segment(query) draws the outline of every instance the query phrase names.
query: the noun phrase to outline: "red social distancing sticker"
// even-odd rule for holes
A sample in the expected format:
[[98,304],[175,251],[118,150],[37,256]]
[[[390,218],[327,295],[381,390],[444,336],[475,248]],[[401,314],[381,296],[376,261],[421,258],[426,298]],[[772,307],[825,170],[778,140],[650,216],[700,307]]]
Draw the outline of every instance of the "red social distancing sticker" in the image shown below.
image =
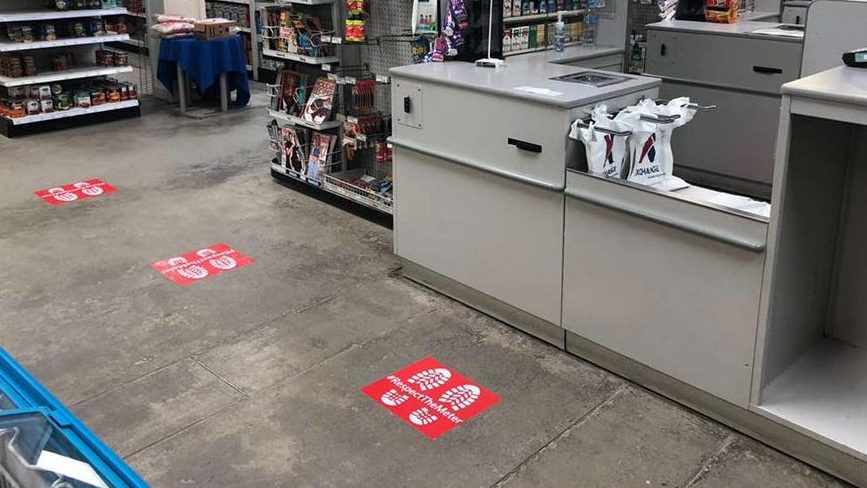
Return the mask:
[[115,192],[117,190],[100,179],[93,179],[76,183],[69,185],[40,190],[33,193],[47,203],[57,206],[76,201],[88,199],[97,197]]
[[152,267],[179,285],[184,286],[218,274],[238,269],[252,263],[252,259],[236,251],[225,244],[217,244],[184,255],[153,263]]
[[499,402],[500,397],[431,357],[427,357],[402,369],[363,388],[363,393],[431,439],[437,438]]

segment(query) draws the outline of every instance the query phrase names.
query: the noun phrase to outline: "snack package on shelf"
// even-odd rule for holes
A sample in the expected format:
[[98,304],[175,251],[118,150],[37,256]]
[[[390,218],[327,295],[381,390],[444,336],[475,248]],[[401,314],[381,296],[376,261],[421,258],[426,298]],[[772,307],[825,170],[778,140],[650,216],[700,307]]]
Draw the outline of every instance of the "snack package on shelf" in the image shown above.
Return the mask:
[[336,94],[337,86],[335,82],[325,77],[318,78],[308,99],[303,114],[303,120],[316,124],[321,124],[330,118],[332,113],[334,98]]
[[707,22],[722,23],[736,23],[738,19],[738,0],[707,0],[705,11],[705,19]]

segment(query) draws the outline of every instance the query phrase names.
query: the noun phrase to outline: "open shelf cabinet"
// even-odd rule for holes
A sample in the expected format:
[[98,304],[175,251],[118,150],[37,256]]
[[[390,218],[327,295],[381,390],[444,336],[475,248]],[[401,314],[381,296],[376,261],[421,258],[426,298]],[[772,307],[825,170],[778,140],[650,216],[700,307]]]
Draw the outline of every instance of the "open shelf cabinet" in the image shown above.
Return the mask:
[[[772,225],[769,231],[769,253],[765,274],[765,295],[760,322],[753,400],[755,410],[867,464],[867,287],[867,147],[867,88],[860,106],[857,101],[844,104],[793,95],[784,96],[775,174]],[[828,86],[853,74],[840,68],[790,83],[783,87]],[[867,469],[854,481],[867,483]]]

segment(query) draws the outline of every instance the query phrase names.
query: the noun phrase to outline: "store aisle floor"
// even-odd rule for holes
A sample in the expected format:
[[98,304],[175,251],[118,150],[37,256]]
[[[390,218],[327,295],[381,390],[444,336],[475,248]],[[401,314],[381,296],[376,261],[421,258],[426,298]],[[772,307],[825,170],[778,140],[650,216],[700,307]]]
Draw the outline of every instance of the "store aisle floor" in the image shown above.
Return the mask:
[[[826,475],[487,317],[400,278],[391,248],[390,230],[276,184],[269,175],[264,109],[260,107],[205,120],[180,117],[170,108],[154,104],[144,118],[0,142],[0,342],[155,487],[257,487],[629,487],[802,487],[841,486]],[[430,355],[499,394],[503,401],[433,442],[363,395],[363,386]],[[151,263],[223,242],[254,259],[250,266],[180,288],[152,268]],[[33,191],[98,177],[119,188],[115,194],[56,207],[40,202]]]

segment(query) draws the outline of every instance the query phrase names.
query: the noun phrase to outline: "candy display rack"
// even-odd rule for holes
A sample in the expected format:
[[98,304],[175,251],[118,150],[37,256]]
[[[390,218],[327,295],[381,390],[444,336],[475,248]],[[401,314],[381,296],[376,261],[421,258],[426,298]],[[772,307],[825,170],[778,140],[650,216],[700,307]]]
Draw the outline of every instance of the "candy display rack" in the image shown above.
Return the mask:
[[[139,116],[138,87],[129,83],[119,82],[108,77],[133,72],[127,55],[104,49],[105,43],[129,41],[130,35],[112,29],[127,11],[113,0],[101,0],[89,3],[82,1],[84,8],[75,1],[63,2],[63,9],[43,7],[44,3],[30,0],[4,0],[0,10],[0,113],[0,134],[11,137],[72,126]],[[84,91],[89,95],[85,102],[83,95]]]

